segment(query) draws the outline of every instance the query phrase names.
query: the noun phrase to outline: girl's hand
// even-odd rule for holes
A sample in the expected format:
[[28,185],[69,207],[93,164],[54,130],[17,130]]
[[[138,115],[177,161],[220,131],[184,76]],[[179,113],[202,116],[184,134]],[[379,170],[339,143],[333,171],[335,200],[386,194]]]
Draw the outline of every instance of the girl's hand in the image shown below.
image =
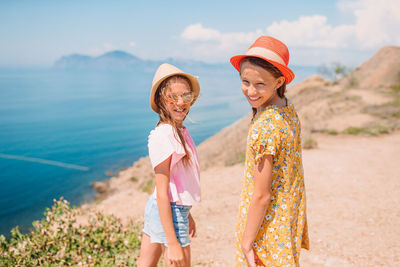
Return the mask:
[[247,245],[242,244],[242,251],[246,259],[247,263],[249,267],[254,267],[265,266],[262,262],[258,257],[251,245],[247,246]]
[[172,245],[168,246],[168,252],[167,257],[169,261],[170,264],[174,266],[181,267],[185,266],[185,262],[183,250],[179,243],[175,244],[177,245]]
[[194,220],[190,213],[189,214],[189,236],[193,237],[191,238],[195,237],[196,233],[196,225]]

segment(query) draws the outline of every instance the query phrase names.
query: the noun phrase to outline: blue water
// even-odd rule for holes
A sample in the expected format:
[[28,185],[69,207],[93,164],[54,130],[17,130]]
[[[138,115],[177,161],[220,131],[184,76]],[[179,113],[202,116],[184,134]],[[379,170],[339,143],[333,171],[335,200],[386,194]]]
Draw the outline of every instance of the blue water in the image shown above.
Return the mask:
[[[8,235],[10,229],[18,225],[24,232],[29,229],[33,220],[40,219],[45,208],[52,205],[52,199],[63,196],[74,205],[79,205],[94,198],[95,192],[90,186],[91,182],[107,179],[106,172],[111,171],[115,174],[118,170],[130,166],[140,157],[147,155],[147,136],[158,120],[157,116],[149,107],[149,94],[153,73],[141,71],[72,71],[48,69],[4,69],[0,70],[0,234]],[[218,68],[207,69],[185,68],[189,72],[198,75],[201,86],[201,95],[191,110],[190,116],[196,123],[185,122],[196,144],[200,143],[249,112],[249,107],[241,93],[238,74],[229,66]],[[315,73],[315,68],[303,68],[297,69],[295,82],[300,82],[306,77]],[[59,163],[59,165],[51,165],[43,159]],[[82,168],[77,168],[63,163],[77,165]]]

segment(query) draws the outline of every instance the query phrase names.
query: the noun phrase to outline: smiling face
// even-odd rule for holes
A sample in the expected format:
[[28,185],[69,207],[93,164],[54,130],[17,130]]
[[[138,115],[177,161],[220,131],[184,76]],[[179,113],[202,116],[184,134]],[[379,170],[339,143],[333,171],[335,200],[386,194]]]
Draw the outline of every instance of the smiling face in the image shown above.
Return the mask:
[[164,104],[166,110],[170,115],[173,120],[181,127],[184,119],[188,113],[193,99],[191,89],[189,84],[186,80],[177,78],[172,80],[168,84],[168,85],[164,90],[163,94]]
[[282,100],[277,93],[277,89],[282,86],[285,80],[283,76],[276,78],[267,70],[259,66],[253,64],[249,62],[242,62],[240,70],[241,85],[243,93],[246,97],[249,103],[252,107],[257,109],[264,108],[269,105],[273,104],[277,104],[279,105]]

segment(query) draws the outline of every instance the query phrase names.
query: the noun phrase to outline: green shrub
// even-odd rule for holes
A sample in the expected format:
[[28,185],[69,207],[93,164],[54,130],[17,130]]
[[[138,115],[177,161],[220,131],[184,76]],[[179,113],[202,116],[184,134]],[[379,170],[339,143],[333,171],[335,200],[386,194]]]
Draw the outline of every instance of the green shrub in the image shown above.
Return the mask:
[[394,93],[396,93],[400,92],[400,84],[393,84],[395,85],[391,85],[390,87]]
[[134,176],[133,175],[130,179],[130,181],[135,182],[139,181],[138,180],[138,178]]
[[362,133],[366,133],[367,132],[366,128],[350,127],[346,128],[343,132],[345,134],[357,135]]
[[71,208],[69,203],[61,198],[59,201],[54,200],[54,204],[51,209],[47,208],[43,220],[33,222],[34,229],[28,234],[21,234],[17,226],[11,232],[11,237],[7,240],[2,234],[0,237],[0,266],[136,266],[136,262],[138,258],[140,245],[138,226],[130,222],[125,228],[117,217],[105,215],[98,213],[92,217],[87,225],[81,226],[76,223],[76,216],[80,213],[75,209]]
[[329,129],[324,128],[320,129],[313,129],[312,128],[311,133],[322,133],[332,135],[337,135],[340,133],[335,129]]
[[242,163],[245,162],[245,158],[246,156],[244,152],[239,152],[235,154],[234,157],[225,161],[225,166],[232,166],[238,163]]
[[398,97],[394,99],[392,103],[391,103],[393,107],[399,107],[400,105],[400,97]]
[[303,142],[303,148],[306,149],[312,149],[317,148],[318,144],[316,140],[313,137],[309,136],[310,137],[306,137]]
[[146,182],[142,187],[142,191],[145,192],[146,192],[150,194],[153,190],[153,180],[151,179],[147,181]]
[[354,75],[350,75],[348,78],[348,84],[347,86],[351,88],[356,87],[359,85],[359,81],[358,80]]
[[345,134],[358,135],[363,134],[367,135],[371,135],[375,136],[381,134],[386,134],[391,132],[391,130],[388,126],[382,125],[377,125],[379,126],[371,127],[367,128],[367,127],[362,128],[356,127],[350,127],[346,128],[343,132]]
[[383,125],[378,125],[380,126],[377,126],[369,130],[371,131],[368,133],[372,135],[387,134],[391,132],[391,129],[388,127]]
[[328,134],[333,135],[337,135],[338,133],[338,131],[334,129],[329,129],[328,132]]
[[350,71],[347,67],[338,62],[332,62],[329,66],[323,65],[319,67],[317,71],[324,76],[329,78],[333,83],[333,84],[337,84],[337,81],[346,76]]

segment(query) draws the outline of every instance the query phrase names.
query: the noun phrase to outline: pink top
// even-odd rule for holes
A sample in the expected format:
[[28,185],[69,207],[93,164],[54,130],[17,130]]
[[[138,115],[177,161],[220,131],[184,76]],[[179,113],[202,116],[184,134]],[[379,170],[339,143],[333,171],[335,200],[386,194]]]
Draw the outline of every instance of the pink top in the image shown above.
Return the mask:
[[169,200],[179,205],[186,205],[191,206],[196,203],[200,202],[200,171],[197,153],[195,145],[186,127],[181,128],[185,141],[187,149],[190,154],[190,164],[184,165],[181,159],[186,155],[183,147],[179,140],[179,137],[172,125],[166,124],[161,124],[150,132],[148,139],[149,156],[153,169],[172,155],[170,167]]

